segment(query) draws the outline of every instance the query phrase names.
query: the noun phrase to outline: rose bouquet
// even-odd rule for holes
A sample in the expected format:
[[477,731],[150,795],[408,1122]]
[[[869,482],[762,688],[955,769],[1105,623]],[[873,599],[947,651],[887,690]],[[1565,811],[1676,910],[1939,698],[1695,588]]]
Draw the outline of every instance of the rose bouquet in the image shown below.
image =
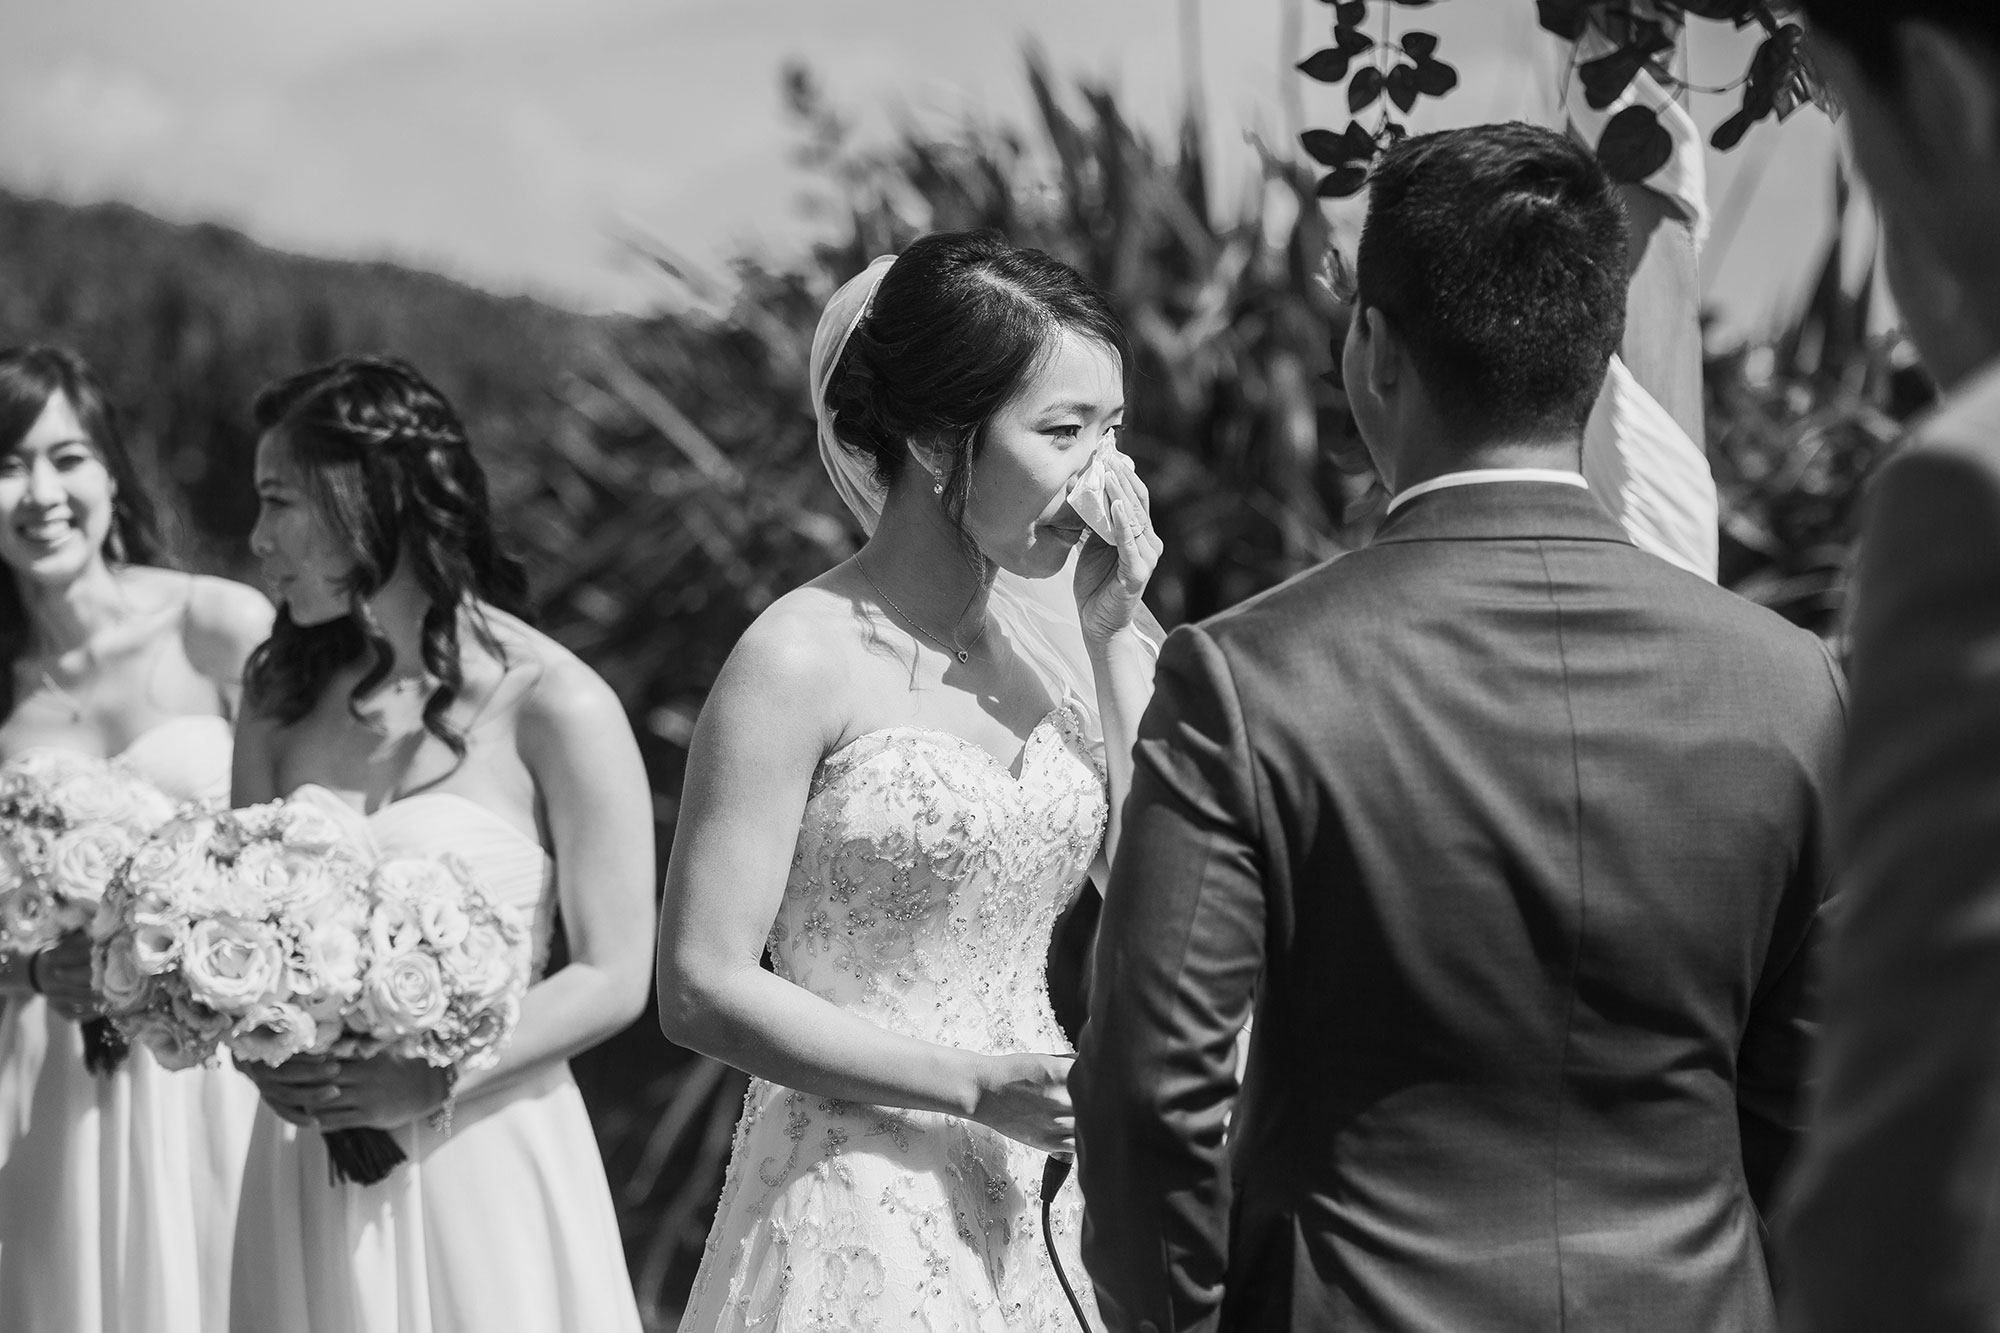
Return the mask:
[[[151,783],[121,764],[68,751],[38,748],[0,766],[0,954],[31,957],[90,924],[116,871],[141,842],[174,816],[175,803]],[[128,1049],[115,1027],[99,1016],[82,1023],[86,1067],[98,1074],[110,1073],[122,1061]]]
[[[378,861],[323,809],[293,799],[183,819],[139,848],[105,895],[93,928],[95,977],[109,1014],[132,1039],[146,1043],[169,1068],[211,1061],[226,1047],[235,1059],[276,1065],[301,1054],[360,1059],[384,1052],[462,1070],[490,1064],[516,1020],[528,973],[528,935],[514,914],[496,905],[455,859],[398,858]],[[383,1129],[326,1130],[328,1153],[339,1176],[365,1184],[380,1180],[404,1155]]]

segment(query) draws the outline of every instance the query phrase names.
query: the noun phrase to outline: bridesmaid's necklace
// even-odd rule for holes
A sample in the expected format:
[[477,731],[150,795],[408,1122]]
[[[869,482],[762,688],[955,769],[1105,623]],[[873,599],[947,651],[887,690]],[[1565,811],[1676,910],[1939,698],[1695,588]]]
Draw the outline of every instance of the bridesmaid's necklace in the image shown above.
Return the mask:
[[[50,670],[45,667],[39,672],[42,687],[54,697],[55,702],[68,713],[67,721],[72,724],[81,723],[88,711],[85,699],[73,693],[57,681]],[[98,662],[94,646],[87,642],[82,649],[85,661],[82,676],[82,688],[86,697],[93,693],[97,678]]]
[[950,643],[925,627],[923,623],[905,611],[888,595],[871,575],[857,552],[854,558],[854,562],[870,586],[888,607],[914,627],[925,637],[952,654],[959,663],[969,662],[970,648],[977,645],[983,636],[986,627],[984,621],[969,643],[961,644],[957,637],[955,628]]

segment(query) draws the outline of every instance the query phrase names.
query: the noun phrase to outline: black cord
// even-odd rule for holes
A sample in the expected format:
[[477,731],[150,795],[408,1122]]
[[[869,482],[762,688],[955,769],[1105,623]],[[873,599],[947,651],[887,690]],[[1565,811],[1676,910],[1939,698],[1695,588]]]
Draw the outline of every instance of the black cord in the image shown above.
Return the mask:
[[1051,1214],[1052,1202],[1071,1172],[1072,1162],[1067,1156],[1051,1155],[1044,1168],[1041,1187],[1042,1227],[1047,1250],[1058,1281],[1082,1330],[1086,1333],[1093,1333],[1092,1327],[1068,1278],[1054,1245]]

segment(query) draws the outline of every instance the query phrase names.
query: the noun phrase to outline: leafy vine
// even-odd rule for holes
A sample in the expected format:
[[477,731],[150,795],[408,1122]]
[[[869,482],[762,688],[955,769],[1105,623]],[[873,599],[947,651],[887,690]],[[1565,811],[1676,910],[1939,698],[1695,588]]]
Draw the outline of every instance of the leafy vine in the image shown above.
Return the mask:
[[[1720,151],[1735,148],[1752,126],[1773,116],[1782,121],[1809,102],[1833,110],[1824,82],[1811,64],[1800,25],[1790,19],[1798,0],[1535,0],[1540,27],[1577,44],[1594,31],[1611,40],[1612,50],[1577,63],[1575,72],[1589,107],[1602,111],[1618,101],[1643,71],[1671,92],[1741,93],[1741,107],[1717,128],[1710,142]],[[1408,135],[1396,112],[1408,115],[1421,96],[1442,97],[1458,85],[1457,69],[1438,57],[1439,37],[1423,30],[1393,35],[1395,9],[1429,7],[1437,0],[1372,0],[1383,6],[1381,38],[1365,32],[1371,0],[1322,0],[1334,9],[1332,44],[1299,61],[1297,69],[1318,82],[1346,86],[1351,121],[1343,132],[1311,128],[1300,137],[1306,153],[1327,170],[1316,186],[1320,198],[1345,198],[1361,190],[1373,158]],[[1676,75],[1669,64],[1688,18],[1761,26],[1765,35],[1742,75],[1722,88],[1696,88]],[[1673,154],[1673,139],[1654,108],[1636,102],[1609,119],[1596,150],[1614,180],[1640,182],[1664,166]],[[1362,122],[1362,112],[1380,106],[1373,127]]]

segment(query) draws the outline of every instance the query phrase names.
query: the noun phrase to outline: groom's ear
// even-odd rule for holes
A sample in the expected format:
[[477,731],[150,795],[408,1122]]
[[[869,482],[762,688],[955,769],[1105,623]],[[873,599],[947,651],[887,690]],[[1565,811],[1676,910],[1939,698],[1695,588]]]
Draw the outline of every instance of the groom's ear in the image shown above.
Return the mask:
[[1360,334],[1362,355],[1360,368],[1365,378],[1367,392],[1378,401],[1387,400],[1408,376],[1407,349],[1401,337],[1379,308],[1370,307],[1357,311],[1356,318],[1361,323]]

